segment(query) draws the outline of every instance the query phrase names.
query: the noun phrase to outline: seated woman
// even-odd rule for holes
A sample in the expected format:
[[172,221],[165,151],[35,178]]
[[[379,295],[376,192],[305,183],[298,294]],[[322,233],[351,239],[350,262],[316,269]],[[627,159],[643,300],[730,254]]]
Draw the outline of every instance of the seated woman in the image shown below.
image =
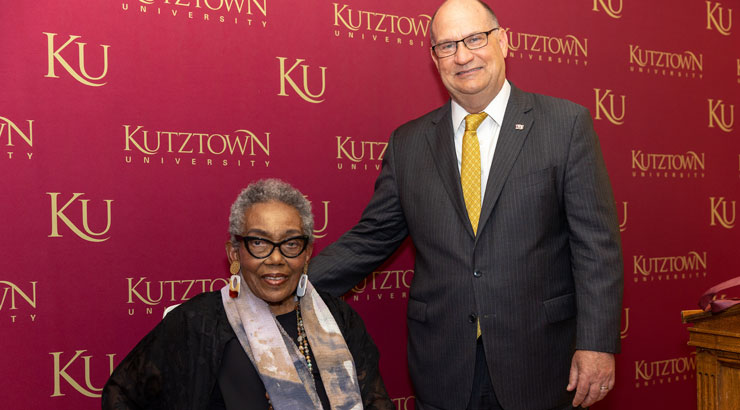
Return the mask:
[[363,409],[395,409],[387,394],[378,370],[379,354],[360,317],[344,302],[313,288],[305,273],[312,250],[314,224],[310,204],[298,190],[280,180],[270,179],[253,183],[241,192],[232,206],[229,221],[230,240],[226,245],[232,275],[230,283],[220,291],[200,294],[169,313],[126,357],[113,372],[102,393],[102,409]]

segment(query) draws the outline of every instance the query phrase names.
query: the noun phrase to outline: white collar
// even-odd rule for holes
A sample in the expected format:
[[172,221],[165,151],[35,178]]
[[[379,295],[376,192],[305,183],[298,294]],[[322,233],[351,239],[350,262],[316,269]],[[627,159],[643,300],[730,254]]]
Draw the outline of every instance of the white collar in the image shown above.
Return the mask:
[[[511,86],[507,80],[505,80],[503,86],[499,92],[483,111],[498,125],[501,126],[511,91]],[[466,115],[470,114],[461,106],[453,100],[451,102],[451,111],[453,130],[457,130],[464,121]]]

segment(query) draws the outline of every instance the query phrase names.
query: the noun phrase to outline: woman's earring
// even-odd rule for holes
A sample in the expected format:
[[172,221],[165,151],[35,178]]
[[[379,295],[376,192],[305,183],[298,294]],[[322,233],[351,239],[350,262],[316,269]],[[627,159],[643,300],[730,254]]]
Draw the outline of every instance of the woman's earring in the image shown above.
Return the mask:
[[307,270],[307,265],[308,264],[304,265],[304,270],[301,276],[300,276],[298,285],[296,291],[296,296],[299,297],[303,297],[305,294],[308,281]]
[[241,278],[239,274],[240,269],[240,265],[239,261],[233,261],[230,266],[229,270],[231,274],[229,285],[229,296],[232,298],[237,298],[240,293],[240,286]]

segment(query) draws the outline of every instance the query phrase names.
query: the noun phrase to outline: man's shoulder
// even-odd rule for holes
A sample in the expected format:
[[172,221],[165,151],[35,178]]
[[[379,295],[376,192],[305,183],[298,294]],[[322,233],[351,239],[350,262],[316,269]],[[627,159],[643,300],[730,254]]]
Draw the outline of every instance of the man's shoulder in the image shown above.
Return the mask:
[[558,115],[576,115],[589,111],[586,107],[570,100],[558,97],[537,93],[527,92],[519,90],[515,93],[512,89],[512,98],[517,98],[525,101],[525,104],[530,104],[535,110]]

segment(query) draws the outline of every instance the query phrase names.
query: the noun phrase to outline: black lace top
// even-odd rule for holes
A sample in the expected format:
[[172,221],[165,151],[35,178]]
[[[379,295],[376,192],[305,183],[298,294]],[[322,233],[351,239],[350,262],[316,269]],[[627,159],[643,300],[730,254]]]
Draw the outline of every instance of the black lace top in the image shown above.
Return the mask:
[[[199,295],[172,311],[148,334],[134,348],[116,368],[103,389],[102,409],[204,409],[220,408],[222,398],[218,380],[227,346],[232,340],[238,347],[238,342],[224,311],[220,292],[212,292]],[[355,362],[364,409],[393,410],[394,406],[387,394],[378,369],[379,354],[359,315],[346,303],[325,293],[319,292],[336,321]],[[266,400],[244,403],[242,409],[266,409]],[[265,390],[260,380],[256,377],[257,391],[264,395]]]

